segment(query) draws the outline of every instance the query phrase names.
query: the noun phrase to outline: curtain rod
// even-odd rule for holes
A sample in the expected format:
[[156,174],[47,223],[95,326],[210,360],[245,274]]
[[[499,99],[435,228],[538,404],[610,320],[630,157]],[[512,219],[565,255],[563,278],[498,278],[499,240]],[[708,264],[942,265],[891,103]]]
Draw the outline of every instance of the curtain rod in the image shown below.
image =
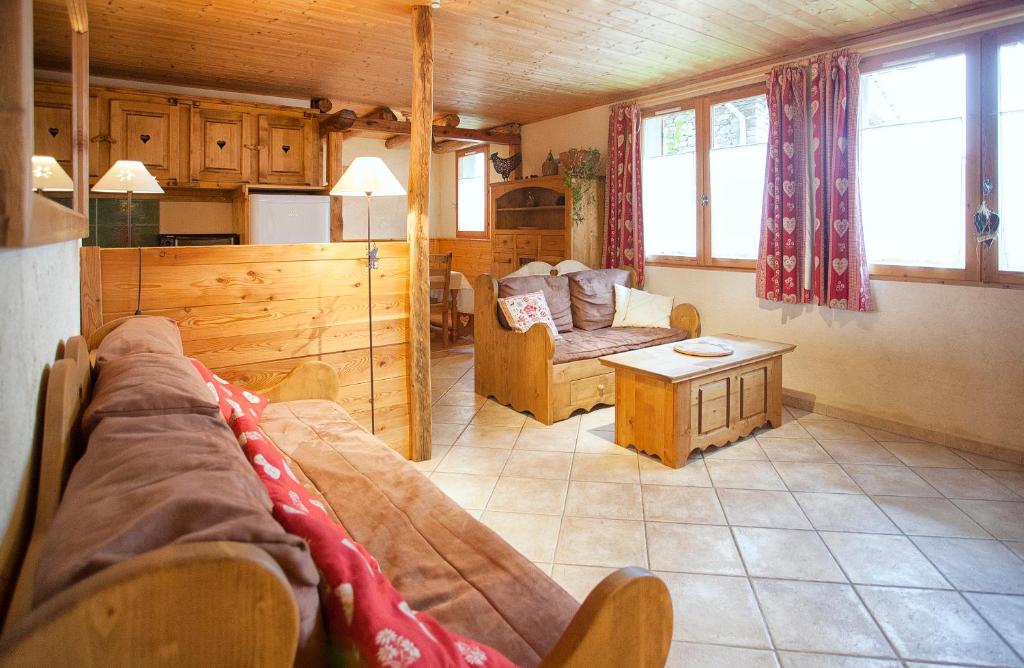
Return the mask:
[[906,25],[859,37],[824,48],[803,52],[780,58],[767,58],[755,63],[742,65],[707,76],[662,85],[609,103],[635,102],[647,106],[730,89],[761,82],[772,67],[787,63],[804,61],[840,48],[855,50],[864,55],[872,55],[914,45],[995,29],[1024,20],[1024,4],[1016,0],[1011,0],[981,10],[973,9],[942,17],[923,19],[915,25]]

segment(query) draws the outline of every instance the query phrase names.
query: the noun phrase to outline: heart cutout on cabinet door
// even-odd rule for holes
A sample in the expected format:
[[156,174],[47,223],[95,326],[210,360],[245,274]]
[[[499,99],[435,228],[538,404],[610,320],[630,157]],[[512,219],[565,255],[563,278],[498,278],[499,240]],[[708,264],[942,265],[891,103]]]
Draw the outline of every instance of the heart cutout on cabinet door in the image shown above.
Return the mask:
[[220,149],[224,148],[226,144],[226,140],[219,140],[215,143]]
[[59,129],[54,127],[50,127],[49,129],[48,127],[48,132],[54,139],[59,133]]
[[151,138],[152,137],[148,134],[140,134],[139,137],[143,144],[146,144]]
[[290,150],[290,145],[282,145],[282,148],[283,152],[288,153]]

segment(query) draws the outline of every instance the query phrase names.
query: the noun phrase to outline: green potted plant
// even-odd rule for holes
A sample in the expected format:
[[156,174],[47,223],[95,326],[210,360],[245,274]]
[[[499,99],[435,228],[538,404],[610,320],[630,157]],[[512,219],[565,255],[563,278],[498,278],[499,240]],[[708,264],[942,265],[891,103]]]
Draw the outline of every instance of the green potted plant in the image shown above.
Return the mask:
[[572,149],[560,155],[564,184],[571,194],[573,224],[577,226],[583,224],[584,209],[582,205],[586,203],[596,205],[596,194],[595,181],[602,176],[601,155],[599,150],[593,147],[584,149]]

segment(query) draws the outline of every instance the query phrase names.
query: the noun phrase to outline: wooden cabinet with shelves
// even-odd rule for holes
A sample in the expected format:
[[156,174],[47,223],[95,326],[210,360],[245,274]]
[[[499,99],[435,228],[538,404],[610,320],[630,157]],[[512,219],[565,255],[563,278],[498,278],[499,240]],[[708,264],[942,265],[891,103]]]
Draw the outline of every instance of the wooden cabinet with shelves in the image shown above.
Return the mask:
[[490,186],[490,216],[493,232],[492,251],[492,275],[499,278],[532,261],[542,261],[554,264],[566,259],[574,259],[592,267],[599,267],[604,221],[604,201],[603,181],[597,180],[588,185],[594,188],[593,198],[584,198],[574,216],[572,197],[561,176],[555,176],[495,183]]
[[181,176],[180,167],[182,152],[179,140],[181,107],[175,99],[152,102],[132,100],[112,99],[110,103],[110,158],[112,163],[118,160],[136,160],[142,162],[147,168],[163,185],[176,186]]

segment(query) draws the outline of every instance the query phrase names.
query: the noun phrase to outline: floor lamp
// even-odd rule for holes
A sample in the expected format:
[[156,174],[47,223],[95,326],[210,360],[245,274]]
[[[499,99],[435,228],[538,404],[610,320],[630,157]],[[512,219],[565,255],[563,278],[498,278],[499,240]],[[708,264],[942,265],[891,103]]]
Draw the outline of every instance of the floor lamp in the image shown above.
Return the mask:
[[[129,247],[133,246],[132,215],[132,199],[133,193],[147,194],[162,194],[164,191],[153,176],[148,171],[142,162],[129,160],[118,160],[98,181],[91,191],[97,193],[112,193],[127,194],[127,218],[129,239],[128,240]],[[137,299],[137,306],[134,315],[141,316],[142,264],[142,249],[140,244],[138,248]]]
[[381,196],[396,196],[405,195],[406,191],[381,159],[376,157],[357,157],[351,164],[330,192],[331,196],[366,197],[367,218],[366,223],[368,310],[371,423],[371,433],[375,433],[375,398],[374,375],[373,337],[372,272],[378,267],[377,246],[372,240],[371,229],[371,198]]

